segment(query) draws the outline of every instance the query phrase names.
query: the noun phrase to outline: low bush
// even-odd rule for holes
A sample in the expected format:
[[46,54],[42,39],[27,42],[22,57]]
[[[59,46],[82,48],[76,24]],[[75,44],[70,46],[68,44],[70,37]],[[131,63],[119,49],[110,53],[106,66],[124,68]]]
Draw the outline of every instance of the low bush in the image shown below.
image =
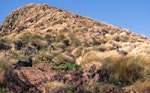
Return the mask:
[[68,62],[65,62],[65,63],[58,65],[53,66],[54,71],[55,70],[64,71],[73,70],[77,70],[81,68],[79,65]]

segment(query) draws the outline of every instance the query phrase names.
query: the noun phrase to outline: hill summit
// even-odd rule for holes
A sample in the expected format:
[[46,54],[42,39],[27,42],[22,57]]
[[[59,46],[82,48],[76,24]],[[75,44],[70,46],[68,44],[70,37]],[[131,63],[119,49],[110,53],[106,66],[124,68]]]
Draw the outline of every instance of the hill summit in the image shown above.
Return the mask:
[[41,35],[51,34],[51,35],[56,37],[61,35],[65,37],[64,39],[70,38],[69,36],[73,35],[76,38],[83,44],[87,46],[96,46],[103,47],[111,49],[114,46],[120,46],[120,48],[124,48],[126,51],[142,53],[146,52],[144,48],[149,46],[149,40],[145,37],[141,35],[137,35],[134,33],[126,29],[119,28],[105,23],[96,21],[92,19],[78,15],[68,12],[69,11],[58,9],[60,8],[51,7],[47,5],[33,4],[32,4],[22,7],[17,10],[12,12],[5,20],[1,27],[0,26],[1,31],[1,35],[10,35],[14,34],[11,40],[13,40],[20,35],[26,33],[31,33]]
[[[134,59],[144,55],[150,55],[150,41],[146,36],[140,35],[134,33],[129,30],[118,27],[91,19],[92,18],[85,17],[57,8],[46,5],[38,4],[29,4],[18,9],[9,14],[6,18],[2,25],[0,25],[0,55],[1,61],[10,65],[15,64],[19,64],[22,62],[28,62],[28,56],[33,57],[33,67],[20,67],[17,69],[12,68],[6,76],[7,81],[7,85],[11,90],[15,91],[14,93],[19,90],[24,93],[35,91],[39,91],[37,93],[51,93],[50,91],[55,91],[55,89],[59,91],[65,91],[64,88],[72,92],[65,92],[68,93],[97,93],[99,84],[102,86],[101,82],[104,83],[114,84],[114,86],[110,85],[105,90],[104,88],[105,93],[109,93],[113,91],[118,91],[112,93],[120,93],[124,90],[116,89],[118,90],[113,90],[115,86],[123,88],[127,85],[129,85],[137,80],[142,78],[143,76],[140,71],[144,71],[142,67],[134,63],[135,69],[129,60],[135,61]],[[125,77],[120,73],[115,74],[110,71],[117,71],[110,69],[104,67],[108,67],[104,63],[110,62],[113,63],[122,61],[124,60],[128,62],[121,62],[121,64],[126,64],[120,66],[125,66],[132,69],[130,72],[134,71],[134,73],[130,73],[131,78],[128,77],[128,73]],[[118,66],[119,71],[129,71],[127,70],[120,70],[118,65],[112,65],[114,66]],[[116,79],[110,75],[118,76]],[[94,85],[93,81],[98,83],[98,85]],[[147,71],[148,65],[144,65]],[[111,83],[109,79],[113,79]],[[94,86],[94,90],[93,88],[89,86]],[[3,74],[1,70],[0,74]],[[50,92],[42,92],[44,91],[48,91]],[[116,67],[112,67],[113,69]],[[123,76],[119,76],[120,74]],[[88,91],[91,90],[92,92]]]

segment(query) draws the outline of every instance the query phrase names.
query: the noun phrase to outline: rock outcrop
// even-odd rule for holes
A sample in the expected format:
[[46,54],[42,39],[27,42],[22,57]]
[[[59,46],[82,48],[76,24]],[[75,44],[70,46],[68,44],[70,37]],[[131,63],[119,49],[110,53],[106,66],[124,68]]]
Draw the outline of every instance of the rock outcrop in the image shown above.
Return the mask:
[[[65,72],[66,71],[59,72],[61,71],[52,70],[52,66],[50,65],[42,65],[44,66],[34,67],[21,67],[20,70],[16,69],[13,69],[8,72],[9,74],[9,76],[7,78],[8,81],[7,85],[11,91],[12,90],[15,93],[46,93],[43,91],[47,91],[47,89],[45,89],[47,84],[52,83],[58,82],[63,84],[66,86],[72,86],[75,88],[74,93],[79,93],[79,91],[82,91],[82,93],[87,93],[88,91],[84,89],[84,85],[85,86],[90,83],[97,82],[100,80],[99,77],[99,75],[95,67],[95,65],[91,65],[93,66],[91,67],[86,68],[86,71],[76,70],[69,71]],[[56,91],[57,86],[56,87],[56,88],[52,89],[52,91]],[[64,91],[65,91],[65,89],[61,89]],[[59,90],[59,89],[57,90],[58,92]],[[54,87],[56,86],[52,86]],[[34,92],[31,92],[32,91]]]

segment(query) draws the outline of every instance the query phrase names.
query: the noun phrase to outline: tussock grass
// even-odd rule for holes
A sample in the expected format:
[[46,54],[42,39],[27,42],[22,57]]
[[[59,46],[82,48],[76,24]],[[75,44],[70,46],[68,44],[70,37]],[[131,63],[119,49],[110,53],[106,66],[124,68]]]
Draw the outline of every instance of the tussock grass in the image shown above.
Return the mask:
[[39,33],[35,33],[27,32],[26,33],[22,33],[15,37],[14,42],[15,47],[17,50],[21,50],[21,48],[24,48],[28,46],[32,46],[36,49],[39,50],[49,45],[48,44],[48,43],[45,39],[44,41],[44,37]]
[[64,63],[66,60],[63,55],[59,55],[55,57],[52,59],[52,62],[57,64]]
[[71,40],[71,44],[75,47],[79,47],[77,46],[81,45],[81,43],[79,39],[73,34],[70,34],[69,36]]
[[56,41],[61,41],[65,39],[65,35],[63,34],[58,34],[56,38],[58,40]]
[[143,78],[147,76],[147,67],[144,65],[149,64],[150,64],[150,62],[146,57],[138,56],[122,56],[118,57],[113,57],[109,58],[112,60],[105,60],[107,61],[105,65],[104,64],[102,70],[107,71],[109,76],[106,80],[107,81],[110,83],[112,83],[116,85],[121,87],[122,86],[130,85],[134,83],[139,80],[142,81],[145,79]]
[[54,56],[54,55],[50,53],[50,52],[46,50],[43,50],[39,52],[35,57],[35,63],[50,63],[52,59]]
[[[7,78],[6,74],[5,74],[7,70],[11,68],[10,65],[11,64],[6,63],[6,61],[2,59],[0,59],[0,87],[3,86],[3,88],[6,84],[6,76]],[[0,88],[0,91],[2,91],[2,88]]]
[[137,58],[132,58],[128,57],[130,58],[123,58],[125,57],[118,59],[114,62],[112,66],[112,70],[114,74],[114,79],[116,79],[120,81],[122,83],[126,85],[127,85],[134,82],[139,79],[142,78],[143,78],[144,72],[144,68],[139,64],[139,60],[140,61],[142,60]]
[[[137,55],[139,56],[129,55],[127,56],[108,56],[103,59],[104,63],[103,61],[102,67],[101,65],[98,71],[98,72],[100,76],[100,82],[98,83],[94,83],[87,86],[86,87],[87,90],[89,90],[94,93],[105,93],[106,90],[115,90],[120,92],[123,91],[131,92],[135,91],[137,92],[139,91],[144,93],[148,93],[148,92],[150,89],[150,60],[149,62],[150,57],[149,56]],[[86,60],[89,61],[85,64],[89,64],[87,63],[90,62],[90,60],[95,60],[95,56],[92,56],[94,57]],[[96,62],[98,63],[101,62],[100,60]],[[100,59],[102,58],[102,54],[101,57],[99,54]],[[97,91],[101,91],[102,92],[97,92]],[[91,55],[88,56],[92,57]],[[93,62],[89,63],[92,64],[92,63]],[[123,89],[125,90],[122,90]]]
[[0,43],[10,44],[11,40],[7,37],[1,37],[0,39]]
[[50,34],[46,34],[44,38],[45,38],[45,39],[48,43],[49,44],[53,43],[54,41],[55,43],[55,37]]
[[[98,69],[102,68],[101,72],[102,81],[106,83],[106,88],[110,84],[114,84],[114,86],[125,87],[128,85],[133,86],[137,83],[140,85],[137,88],[143,85],[149,86],[150,78],[150,56],[136,56],[132,55],[126,56],[120,56],[116,51],[112,51],[114,46],[118,46],[122,48],[121,49],[129,52],[129,54],[150,54],[149,48],[150,44],[149,40],[143,36],[134,34],[131,31],[120,28],[115,27],[112,25],[108,25],[105,23],[103,23],[79,16],[80,15],[75,15],[62,10],[51,8],[53,7],[44,7],[40,5],[30,5],[31,10],[26,8],[27,9],[22,8],[14,12],[8,16],[2,27],[2,31],[0,34],[7,34],[0,37],[0,43],[11,47],[8,52],[8,55],[11,59],[11,63],[14,59],[15,61],[22,60],[26,60],[25,55],[22,53],[26,53],[29,55],[35,55],[37,63],[51,62],[58,63],[65,63],[57,69],[64,69],[68,68],[67,63],[64,62],[70,62],[67,57],[61,55],[62,52],[67,51],[72,52],[71,54],[73,55],[77,63],[84,67],[85,65],[90,67],[90,63],[96,65]],[[3,76],[5,69],[4,60],[0,60],[0,77],[0,82],[3,81]],[[54,44],[55,50],[51,51],[47,48],[50,44]],[[20,18],[14,18],[15,13]],[[86,48],[90,47],[91,48],[87,53]],[[96,92],[94,89],[94,87],[92,92]],[[109,77],[105,78],[105,76],[106,75]],[[20,16],[21,13],[24,16]],[[1,54],[4,52],[2,50]],[[102,73],[106,71],[107,73]],[[9,20],[13,20],[10,22]],[[102,86],[100,83],[100,87]]]
[[88,52],[83,55],[81,65],[83,65],[83,66],[88,63],[94,62],[98,62],[102,64],[104,61],[105,63],[105,59],[106,59],[113,55],[117,54],[117,53],[113,51],[111,52],[106,52],[92,51],[92,50]]

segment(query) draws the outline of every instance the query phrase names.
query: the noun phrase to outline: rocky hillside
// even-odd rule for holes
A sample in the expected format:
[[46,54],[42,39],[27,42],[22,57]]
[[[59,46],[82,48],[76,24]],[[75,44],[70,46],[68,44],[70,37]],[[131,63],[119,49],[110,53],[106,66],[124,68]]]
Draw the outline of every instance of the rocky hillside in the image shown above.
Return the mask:
[[[129,52],[139,52],[137,53],[146,52],[150,53],[148,52],[150,51],[146,50],[149,45],[149,40],[145,37],[141,35],[137,35],[134,33],[128,30],[120,28],[100,22],[78,15],[68,12],[67,11],[52,7],[50,7],[47,5],[29,5],[22,7],[17,10],[12,12],[6,19],[2,25],[0,29],[1,29],[1,35],[4,36],[9,36],[10,40],[14,41],[17,39],[21,38],[21,36],[27,33],[29,34],[30,33],[38,36],[38,35],[43,39],[44,39],[49,36],[53,36],[60,40],[61,36],[64,39],[69,40],[69,43],[73,43],[73,40],[70,39],[77,39],[76,44],[78,40],[80,43],[86,47],[94,46],[98,46],[101,45],[101,46],[109,48],[108,50],[112,49],[113,46],[117,45]],[[73,37],[75,38],[71,38],[71,35],[75,36]],[[63,41],[62,38],[61,41]]]
[[[6,18],[4,22],[0,27],[0,61],[6,65],[9,65],[9,67],[2,65],[0,73],[6,77],[1,79],[3,85],[4,81],[7,87],[15,93],[18,93],[17,91],[21,91],[19,93],[55,93],[62,91],[69,93],[99,93],[100,91],[104,91],[107,93],[118,93],[128,91],[128,92],[135,91],[143,91],[145,89],[144,91],[150,91],[150,86],[149,88],[150,83],[145,83],[149,80],[145,79],[141,85],[144,84],[146,85],[140,90],[138,90],[129,87],[125,91],[126,86],[132,84],[140,79],[144,77],[142,73],[148,78],[150,74],[147,75],[147,72],[150,73],[150,70],[148,65],[150,62],[144,61],[146,63],[141,64],[139,60],[142,61],[149,58],[150,50],[150,40],[142,35],[138,35],[134,33],[129,30],[118,27],[101,22],[85,17],[68,12],[68,11],[46,5],[34,4],[29,4],[31,5],[24,6],[14,11],[9,15]],[[136,64],[139,64],[132,69],[135,72],[133,77],[129,79],[121,79],[121,76],[113,79],[114,80],[110,81],[112,75],[117,76],[108,69],[105,63],[109,62],[113,63],[115,58],[119,63],[120,61],[118,57],[128,62],[132,65],[129,60],[136,61],[131,58],[139,58],[139,59]],[[33,56],[33,67],[23,67],[15,69],[11,66],[16,63],[20,61],[26,62],[29,56]],[[118,51],[122,50],[126,51],[127,55],[125,56]],[[121,50],[116,51],[116,46]],[[131,69],[131,67],[127,65],[127,69]],[[4,68],[7,68],[7,71],[3,71]],[[106,87],[102,84],[106,82]],[[115,65],[109,64],[110,67]]]

